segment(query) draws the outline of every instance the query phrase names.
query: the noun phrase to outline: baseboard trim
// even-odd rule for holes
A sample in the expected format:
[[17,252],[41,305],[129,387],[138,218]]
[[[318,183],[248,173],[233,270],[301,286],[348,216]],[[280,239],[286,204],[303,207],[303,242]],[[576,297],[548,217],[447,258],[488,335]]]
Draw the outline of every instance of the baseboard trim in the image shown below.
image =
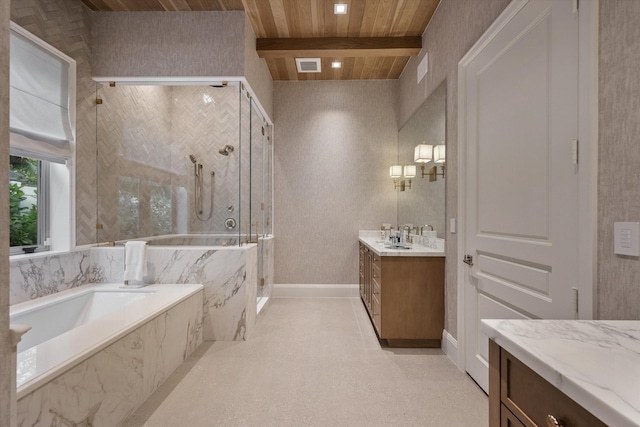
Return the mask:
[[359,284],[301,284],[274,284],[272,297],[277,298],[357,298],[359,291]]
[[442,349],[445,354],[453,361],[456,366],[458,366],[458,344],[456,339],[444,329],[442,337]]

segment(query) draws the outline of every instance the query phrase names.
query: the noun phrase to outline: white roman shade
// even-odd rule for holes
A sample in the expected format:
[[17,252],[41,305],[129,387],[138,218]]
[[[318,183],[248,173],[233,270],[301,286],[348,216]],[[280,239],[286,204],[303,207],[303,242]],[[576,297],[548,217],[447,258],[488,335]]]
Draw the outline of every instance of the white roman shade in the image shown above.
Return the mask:
[[10,143],[11,153],[49,161],[64,162],[72,156],[71,143],[73,139],[73,130],[75,95],[75,61],[11,22],[10,45]]

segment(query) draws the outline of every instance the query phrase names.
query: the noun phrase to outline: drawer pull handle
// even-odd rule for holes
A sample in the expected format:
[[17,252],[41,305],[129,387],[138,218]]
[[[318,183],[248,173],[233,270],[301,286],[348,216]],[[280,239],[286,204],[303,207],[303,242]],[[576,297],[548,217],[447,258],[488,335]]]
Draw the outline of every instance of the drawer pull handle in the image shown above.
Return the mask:
[[551,415],[547,415],[547,426],[550,427],[564,427],[564,424],[555,417],[556,416]]

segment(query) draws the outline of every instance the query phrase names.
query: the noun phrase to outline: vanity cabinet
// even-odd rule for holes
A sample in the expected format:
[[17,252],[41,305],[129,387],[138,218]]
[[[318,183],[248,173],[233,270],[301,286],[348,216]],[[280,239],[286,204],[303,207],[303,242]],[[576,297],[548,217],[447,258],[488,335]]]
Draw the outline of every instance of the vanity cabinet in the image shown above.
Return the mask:
[[444,257],[400,256],[381,256],[360,242],[360,295],[379,338],[386,340],[390,347],[440,347],[442,334],[444,327]]
[[505,427],[509,426],[540,427],[554,426],[573,427],[583,426],[596,427],[603,427],[607,425],[597,418],[492,340],[489,340],[489,427]]

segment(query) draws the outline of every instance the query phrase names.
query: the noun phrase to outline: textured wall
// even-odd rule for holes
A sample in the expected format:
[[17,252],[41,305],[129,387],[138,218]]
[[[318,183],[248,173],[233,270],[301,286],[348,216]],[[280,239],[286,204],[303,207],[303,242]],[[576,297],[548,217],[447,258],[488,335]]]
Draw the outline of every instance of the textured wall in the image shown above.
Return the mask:
[[244,67],[244,30],[245,16],[244,12],[102,12],[94,14],[93,27],[93,68],[95,76],[242,76]]
[[[0,248],[0,426],[10,426],[12,374],[14,368],[11,363],[11,349],[9,335],[9,267],[8,262],[9,252],[7,243],[9,239],[8,232],[8,187],[3,185],[0,189],[0,241],[5,242]],[[8,175],[9,120],[9,0],[0,0],[0,173],[3,177]]]
[[358,284],[358,230],[379,229],[381,223],[387,222],[395,224],[397,196],[388,175],[388,167],[395,163],[397,154],[397,131],[394,100],[396,88],[396,81],[312,81],[306,82],[274,82],[275,143],[274,148],[275,163],[274,232],[278,241],[275,248],[275,284]]
[[[479,38],[508,4],[510,0],[443,0],[439,6],[423,36],[423,48],[419,56],[411,59],[399,80],[399,88],[398,127],[402,127],[433,90],[446,78],[447,84],[447,115],[446,124],[447,146],[446,209],[447,223],[449,218],[455,217],[457,212],[458,183],[457,178],[457,96],[457,65],[460,60]],[[447,231],[446,235],[445,310],[445,328],[452,336],[457,336],[457,235],[453,235]],[[420,84],[417,84],[417,65],[426,51],[429,55],[429,71]]]
[[248,17],[245,18],[244,75],[268,116],[273,120],[273,81],[265,60],[259,58],[256,50],[256,37],[250,24]]
[[11,19],[35,35],[76,60],[77,64],[77,99],[76,138],[76,240],[77,244],[95,243],[96,206],[95,119],[95,84],[91,77],[91,11],[77,0],[12,0],[11,5]]
[[615,221],[640,221],[640,188],[638,184],[638,172],[640,168],[640,147],[638,143],[640,128],[640,30],[637,24],[640,19],[640,2],[633,0],[600,1],[599,44],[599,124],[598,227],[598,295],[597,317],[603,319],[640,319],[640,260],[636,257],[617,256],[613,252],[613,229]]

